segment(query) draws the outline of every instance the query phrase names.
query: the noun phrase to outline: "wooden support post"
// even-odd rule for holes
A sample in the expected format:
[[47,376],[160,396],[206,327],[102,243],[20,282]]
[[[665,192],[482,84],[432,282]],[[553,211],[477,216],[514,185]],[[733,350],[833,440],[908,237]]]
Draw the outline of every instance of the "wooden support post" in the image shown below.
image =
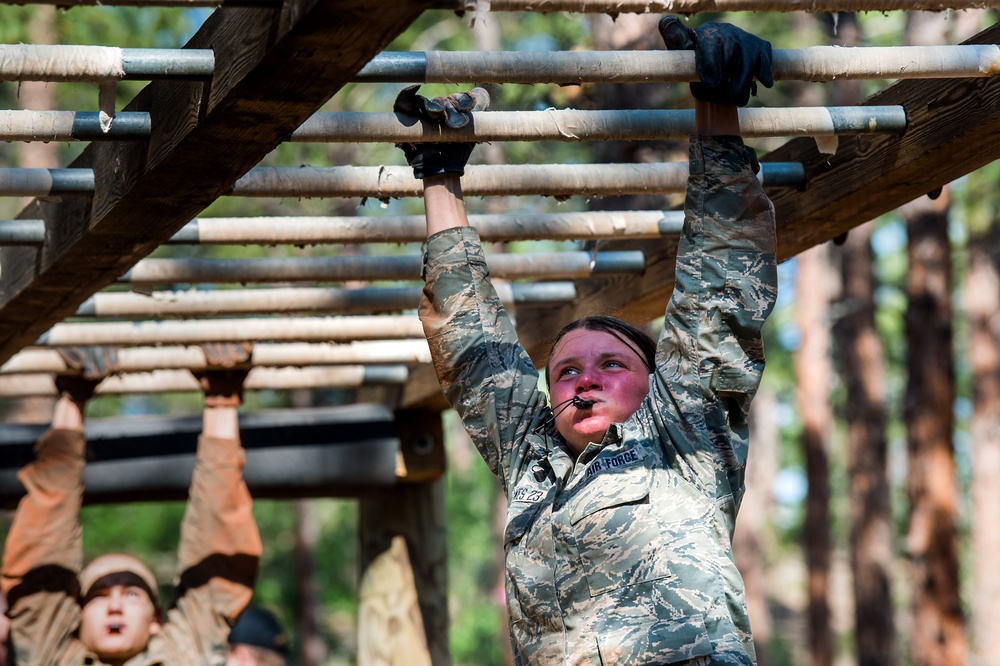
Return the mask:
[[[360,501],[361,583],[359,666],[400,663],[445,666],[451,663],[448,643],[447,560],[444,480],[440,479],[431,483],[399,486]],[[439,444],[443,439],[440,417],[428,415],[415,421],[426,427],[433,426],[433,433],[423,433]],[[420,618],[414,617],[410,592],[414,587],[416,591]],[[422,637],[415,633],[421,623],[423,631]],[[413,581],[411,589],[408,579],[410,575]]]

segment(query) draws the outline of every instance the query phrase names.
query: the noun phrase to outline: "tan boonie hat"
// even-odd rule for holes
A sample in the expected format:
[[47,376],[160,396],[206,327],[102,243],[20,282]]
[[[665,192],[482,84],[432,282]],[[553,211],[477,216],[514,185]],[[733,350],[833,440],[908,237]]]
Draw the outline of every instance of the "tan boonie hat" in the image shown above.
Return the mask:
[[155,577],[150,569],[139,560],[129,555],[118,553],[101,555],[92,561],[81,571],[78,577],[82,599],[86,600],[95,584],[109,577],[118,574],[131,574],[137,579],[135,582],[146,589],[154,605],[158,605],[158,587]]

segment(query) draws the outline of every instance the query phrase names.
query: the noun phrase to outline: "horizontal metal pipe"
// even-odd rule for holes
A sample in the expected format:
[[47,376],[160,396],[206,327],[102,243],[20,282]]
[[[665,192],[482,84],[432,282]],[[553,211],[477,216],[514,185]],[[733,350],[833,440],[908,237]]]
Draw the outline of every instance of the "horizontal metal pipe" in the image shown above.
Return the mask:
[[[554,12],[605,13],[616,15],[622,13],[671,13],[687,15],[708,12],[714,13],[744,11],[769,12],[851,12],[909,10],[941,11],[995,7],[1000,6],[1000,1],[996,0],[491,0],[486,6],[493,12]],[[440,9],[469,10],[469,0],[436,0],[434,6]]]
[[57,169],[35,168],[0,168],[0,196],[38,196],[84,194],[92,194],[94,190],[94,176],[91,168],[65,168]]
[[[301,343],[279,344],[255,344],[248,365],[258,367],[313,366],[355,364],[410,364],[429,363],[431,359],[426,339],[421,338],[408,340],[383,340],[354,342],[342,344],[317,344]],[[171,369],[202,370],[209,367],[203,350],[198,346],[125,347],[117,352],[117,372],[126,374]],[[78,374],[77,370],[70,368],[57,350],[49,348],[28,348],[19,352],[0,367],[0,374]]]
[[[536,195],[561,197],[682,192],[686,185],[687,163],[662,164],[518,165],[481,165],[468,167],[462,181],[464,193],[470,196],[501,196]],[[304,167],[255,167],[236,182],[228,194],[232,196],[316,198],[330,197],[393,198],[423,196],[422,183],[414,178],[409,167]],[[0,196],[45,196],[59,194],[92,194],[94,190],[93,170],[86,168],[46,169],[38,168],[0,168]],[[801,163],[762,163],[761,182],[768,187],[799,186],[804,184],[804,170]]]
[[125,79],[147,80],[160,79],[186,79],[211,77],[214,71],[214,52],[210,49],[124,49],[116,47],[80,45],[0,44],[0,80],[64,82],[68,81],[97,82],[115,81]]
[[99,323],[62,323],[55,326],[37,340],[36,346],[114,345],[127,346],[169,344],[199,344],[209,342],[270,341],[303,342],[349,342],[357,340],[401,339],[423,337],[423,331],[417,316],[375,316],[226,319],[179,321],[103,322]]
[[[181,283],[247,283],[367,281],[382,280],[419,280],[421,276],[422,256],[403,256],[287,257],[243,259],[142,259],[117,281],[137,285],[157,285]],[[567,279],[587,277],[596,274],[621,273],[641,274],[645,269],[645,260],[642,251],[606,252],[581,252],[493,254],[486,257],[492,276],[505,279],[536,278]]]
[[[392,243],[422,242],[426,236],[425,216],[290,217],[197,218],[186,225],[166,243],[176,245],[199,244],[242,244],[247,245],[365,243],[381,242]],[[484,241],[650,239],[680,232],[683,221],[682,211],[584,211],[578,212],[546,214],[469,215],[470,224],[476,227]],[[45,240],[45,222],[37,219],[0,220],[0,245],[42,245]]]
[[[289,368],[255,368],[250,371],[244,384],[245,390],[276,390],[354,388],[370,385],[405,384],[410,374],[407,366],[384,366],[332,366]],[[154,372],[107,377],[96,389],[96,395],[185,392],[201,392],[199,384],[190,372],[181,370],[159,370]],[[52,374],[23,374],[19,375],[0,376],[0,398],[13,398],[57,395]]]
[[[236,289],[202,291],[154,292],[148,296],[137,292],[97,293],[82,304],[74,315],[78,317],[111,318],[154,318],[229,315],[309,313],[314,314],[349,314],[410,311],[415,309],[420,300],[421,286],[347,289],[300,288]],[[503,303],[508,306],[528,304],[564,304],[576,300],[575,283],[561,281],[518,284],[499,282],[495,287]]]
[[107,132],[103,129],[99,112],[69,111],[0,110],[0,141],[94,141],[139,139],[148,138],[151,130],[149,114],[145,112],[121,112],[112,117]]
[[122,61],[125,79],[142,80],[173,79],[191,79],[212,77],[215,67],[215,54],[211,49],[148,49],[132,48],[123,50]]
[[[291,135],[292,142],[325,142],[346,143],[369,142],[408,143],[523,141],[614,141],[661,140],[686,138],[695,131],[694,110],[551,110],[546,111],[482,112],[475,114],[473,122],[460,129],[450,129],[434,123],[422,122],[407,126],[393,113],[358,112],[316,113]],[[824,136],[869,133],[903,133],[906,128],[906,116],[903,106],[759,108],[740,109],[741,134],[746,138],[765,137]]]
[[[607,82],[698,82],[693,51],[648,51],[482,51],[384,52],[376,56],[354,77],[355,81],[390,83],[468,83],[573,84]],[[774,49],[772,66],[774,79],[820,82],[836,80],[975,77],[995,76],[1000,70],[1000,48],[996,45],[968,45],[868,47],[817,46],[798,49]]]
[[[423,242],[426,237],[426,219],[419,216],[276,217],[236,218],[198,218],[187,224],[169,240],[168,244],[296,244],[370,243],[375,242],[396,243]],[[679,233],[683,222],[683,211],[583,211],[551,214],[521,213],[470,215],[469,220],[484,241],[547,240],[600,240],[657,238],[664,235]],[[0,221],[0,234],[5,222]]]
[[45,241],[45,225],[44,220],[36,219],[15,219],[13,220],[0,220],[0,246],[21,246],[42,245]]
[[[688,168],[686,163],[634,164],[511,165],[476,165],[467,167],[462,180],[463,193],[468,196],[515,196],[536,195],[561,197],[580,196],[610,196],[626,194],[653,194],[682,192],[686,186]],[[255,167],[237,181],[230,192],[230,196],[315,198],[322,197],[369,198],[382,199],[423,196],[423,186],[408,167],[305,167]],[[762,181],[765,186],[800,186],[804,184],[804,169],[799,163],[762,163]]]

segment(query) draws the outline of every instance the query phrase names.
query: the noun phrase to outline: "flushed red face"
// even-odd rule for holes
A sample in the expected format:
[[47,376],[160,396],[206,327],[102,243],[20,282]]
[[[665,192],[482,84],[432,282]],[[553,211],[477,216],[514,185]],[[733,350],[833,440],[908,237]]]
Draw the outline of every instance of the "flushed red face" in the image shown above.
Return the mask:
[[84,646],[108,664],[120,664],[145,650],[150,638],[160,630],[155,607],[146,591],[138,585],[110,585],[90,590],[81,614],[80,638]]
[[[565,335],[551,352],[549,364],[550,395],[556,418],[556,428],[574,454],[579,455],[590,442],[600,442],[612,423],[623,422],[638,410],[648,393],[648,370],[642,356],[637,348],[607,332],[576,328]],[[579,408],[568,403],[575,396],[593,403],[590,407]],[[564,403],[568,405],[563,411],[559,406]]]

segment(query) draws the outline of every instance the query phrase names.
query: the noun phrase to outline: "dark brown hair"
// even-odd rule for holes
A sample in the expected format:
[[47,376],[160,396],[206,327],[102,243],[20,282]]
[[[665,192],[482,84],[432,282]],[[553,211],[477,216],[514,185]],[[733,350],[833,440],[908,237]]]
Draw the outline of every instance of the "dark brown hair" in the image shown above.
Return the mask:
[[593,315],[572,322],[563,327],[556,336],[551,345],[546,363],[545,372],[546,385],[550,386],[549,381],[549,365],[553,351],[564,336],[572,331],[581,329],[604,332],[614,336],[626,344],[637,348],[640,352],[648,371],[652,374],[655,364],[656,342],[647,332],[621,319],[605,315]]

